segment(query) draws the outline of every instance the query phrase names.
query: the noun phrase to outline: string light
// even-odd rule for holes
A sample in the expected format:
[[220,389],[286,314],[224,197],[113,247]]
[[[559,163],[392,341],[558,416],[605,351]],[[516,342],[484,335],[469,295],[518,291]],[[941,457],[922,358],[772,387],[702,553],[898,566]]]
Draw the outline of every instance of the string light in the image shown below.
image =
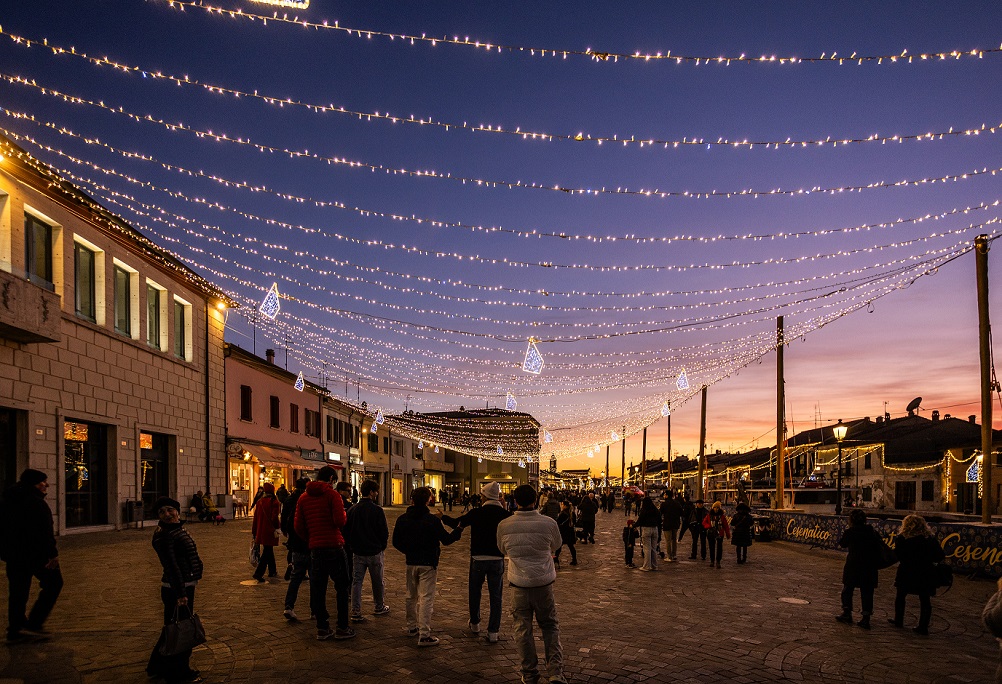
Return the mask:
[[603,187],[590,188],[532,181],[491,179],[468,177],[446,172],[389,167],[385,165],[320,154],[306,149],[296,150],[252,142],[249,138],[231,136],[194,128],[182,122],[173,123],[148,115],[142,116],[118,107],[63,93],[25,78],[0,73],[0,80],[34,89],[42,94],[58,98],[68,103],[86,105],[129,118],[135,122],[160,126],[171,132],[181,132],[193,135],[197,138],[249,147],[263,153],[279,153],[295,160],[306,159],[328,164],[410,178],[428,178],[478,187],[558,192],[580,197],[612,195],[659,199],[700,199],[749,197],[754,198],[778,196],[830,195],[958,181],[987,174],[994,176],[1002,169],[983,168],[949,175],[891,182],[882,181],[838,187],[776,188],[765,190],[750,188],[730,190],[689,191],[654,188]]
[[821,138],[764,140],[694,137],[687,136],[680,139],[668,139],[645,137],[637,134],[621,135],[603,135],[583,132],[571,133],[557,133],[527,130],[523,126],[507,127],[489,124],[471,124],[465,121],[445,122],[428,117],[398,116],[387,112],[354,110],[332,104],[312,103],[292,98],[262,94],[259,89],[247,90],[206,83],[187,75],[179,76],[152,69],[111,60],[107,57],[92,56],[73,47],[66,48],[53,44],[46,39],[37,40],[9,32],[0,27],[0,35],[6,35],[16,45],[25,47],[44,46],[52,55],[76,57],[98,67],[107,66],[118,72],[155,80],[165,80],[179,86],[202,88],[209,93],[229,96],[235,99],[254,99],[273,106],[298,108],[317,114],[334,113],[369,122],[374,121],[396,124],[413,124],[438,128],[447,131],[462,131],[518,137],[528,141],[551,142],[578,142],[670,149],[688,146],[735,148],[763,147],[767,149],[798,148],[876,143],[880,144],[942,140],[947,138],[994,133],[1002,124],[991,126],[987,124],[968,128],[952,127],[945,131],[889,135],[872,134],[867,136],[841,137],[828,135]]
[[546,57],[583,57],[602,63],[635,60],[646,62],[673,62],[677,64],[708,65],[712,64],[728,66],[732,63],[782,65],[822,63],[831,64],[897,63],[910,64],[916,61],[974,58],[978,59],[1000,52],[1002,48],[979,48],[910,54],[907,49],[895,54],[861,55],[853,51],[848,55],[823,52],[820,56],[808,57],[768,55],[750,56],[743,53],[729,56],[719,55],[715,57],[672,54],[671,50],[625,53],[587,49],[567,49],[511,45],[457,36],[430,37],[425,33],[395,33],[343,26],[338,22],[311,22],[297,17],[279,16],[277,12],[270,16],[220,7],[198,0],[168,0],[168,6],[174,10],[199,9],[206,13],[263,23],[264,27],[270,22],[293,25],[312,30],[338,32],[368,40],[375,37],[413,44],[420,43],[434,46],[440,43],[482,50],[489,53],[516,53],[524,55]]

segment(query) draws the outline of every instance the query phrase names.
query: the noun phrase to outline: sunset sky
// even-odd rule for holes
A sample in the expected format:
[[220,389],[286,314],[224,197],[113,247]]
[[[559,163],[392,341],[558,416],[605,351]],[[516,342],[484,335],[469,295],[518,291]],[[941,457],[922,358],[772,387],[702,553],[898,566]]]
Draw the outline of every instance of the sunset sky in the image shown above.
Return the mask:
[[[557,454],[561,468],[602,467],[611,432],[628,428],[627,461],[640,460],[640,429],[649,424],[648,453],[657,458],[667,449],[661,404],[671,400],[673,451],[693,455],[698,448],[700,385],[708,388],[707,444],[711,450],[740,451],[775,443],[775,318],[782,314],[793,339],[785,352],[790,433],[841,419],[902,415],[909,400],[963,418],[980,412],[974,236],[998,234],[1002,150],[1000,8],[996,2],[692,3],[310,2],[307,9],[277,8],[247,0],[201,3],[118,0],[84,3],[34,1],[5,12],[0,39],[0,129],[243,303],[228,319],[227,340],[248,349],[274,347],[288,369],[389,412],[504,406],[508,392],[555,437],[542,451]],[[284,297],[274,323],[253,313],[273,282]],[[519,369],[531,336],[546,362],[539,377]],[[880,60],[784,62],[832,55]],[[117,63],[118,68],[57,51],[62,48]],[[275,12],[302,22],[248,20]],[[922,53],[984,52],[922,59]],[[1002,286],[991,281],[995,316]],[[217,5],[245,16],[205,11]],[[684,370],[690,387],[675,385]]]

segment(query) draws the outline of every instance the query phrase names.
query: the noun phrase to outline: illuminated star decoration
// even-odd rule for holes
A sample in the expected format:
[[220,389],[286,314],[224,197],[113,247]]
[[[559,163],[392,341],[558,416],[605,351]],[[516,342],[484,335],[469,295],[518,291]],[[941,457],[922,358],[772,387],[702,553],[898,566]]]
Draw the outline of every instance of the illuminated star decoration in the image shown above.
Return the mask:
[[682,370],[679,375],[677,379],[676,384],[678,390],[685,390],[689,389],[689,385],[687,377],[685,370]]
[[259,312],[263,315],[272,320],[276,318],[280,310],[280,301],[277,283],[273,283],[266,295],[259,308]]
[[424,448],[424,444],[423,440],[419,440],[417,447],[418,450],[423,450]]
[[551,433],[544,429],[544,443],[551,443],[553,440]]
[[497,447],[497,455],[499,456],[503,456],[503,452],[504,453],[502,448],[499,444]]
[[615,430],[611,430],[610,436],[611,440],[615,442],[620,440],[620,436],[618,434]]
[[506,397],[506,404],[505,408],[510,411],[515,411],[517,407],[517,403],[515,397],[509,392]]
[[544,363],[543,358],[537,348],[535,338],[530,338],[528,344],[522,367],[522,371],[538,375],[541,373]]
[[305,388],[305,382],[303,372],[301,371],[298,376],[293,387],[298,391],[302,392]]
[[377,408],[377,413],[375,419],[375,423],[379,425],[384,424],[384,417],[381,408]]
[[374,422],[373,422],[371,426],[370,431],[373,433],[377,433],[378,429],[378,424]]
[[981,464],[976,458],[973,464],[969,467],[966,473],[966,483],[975,483],[980,481],[980,472]]
[[665,402],[661,408],[661,414],[663,417],[667,417],[671,414],[669,403]]

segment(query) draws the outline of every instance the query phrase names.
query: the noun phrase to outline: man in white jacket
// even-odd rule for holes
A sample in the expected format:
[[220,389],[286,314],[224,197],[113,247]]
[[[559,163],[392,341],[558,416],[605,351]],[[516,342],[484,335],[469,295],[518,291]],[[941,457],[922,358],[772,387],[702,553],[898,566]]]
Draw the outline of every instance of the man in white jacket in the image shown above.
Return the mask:
[[518,507],[514,515],[498,523],[497,533],[498,549],[509,558],[508,577],[512,592],[512,613],[514,620],[514,633],[521,660],[521,675],[523,684],[535,684],[539,681],[538,658],[534,644],[532,623],[534,615],[542,631],[548,676],[550,684],[567,684],[563,674],[562,650],[559,638],[559,628],[552,586],[557,576],[552,556],[561,546],[561,536],[556,521],[535,511],[536,491],[529,485],[521,485],[514,490],[513,497]]

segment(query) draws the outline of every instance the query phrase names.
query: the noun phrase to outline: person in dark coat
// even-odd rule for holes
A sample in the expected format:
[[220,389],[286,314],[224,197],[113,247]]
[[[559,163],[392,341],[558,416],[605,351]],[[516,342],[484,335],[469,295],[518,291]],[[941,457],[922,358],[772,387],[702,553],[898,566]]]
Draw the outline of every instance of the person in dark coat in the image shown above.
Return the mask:
[[579,520],[586,535],[586,541],[595,544],[595,533],[596,515],[598,511],[598,504],[592,491],[580,501],[579,508]]
[[693,507],[689,509],[686,515],[682,520],[682,526],[679,534],[678,541],[682,541],[686,531],[689,531],[692,538],[692,543],[690,557],[691,560],[696,560],[697,546],[700,545],[701,555],[701,560],[706,560],[707,554],[707,537],[706,530],[703,525],[703,522],[708,513],[703,504],[703,499],[698,499]]
[[[180,517],[180,503],[168,497],[159,497],[154,506],[160,520],[151,541],[163,569],[160,594],[163,605],[163,625],[171,624],[176,618],[186,618],[193,613],[195,588],[203,573],[203,566],[195,544],[184,528]],[[170,682],[202,682],[200,673],[190,667],[191,650],[171,656],[162,656],[160,649],[164,642],[163,631],[150,656],[146,670],[150,677],[161,677]]]
[[283,482],[276,491],[276,497],[279,501],[283,505],[291,495]]
[[350,506],[344,531],[347,544],[352,550],[352,584],[350,621],[363,623],[366,619],[361,613],[362,585],[366,572],[369,573],[374,602],[374,615],[385,615],[389,613],[389,608],[384,601],[385,588],[384,579],[384,554],[388,541],[388,527],[384,511],[377,502],[379,498],[379,485],[375,480],[367,479],[360,484],[362,497],[358,503]]
[[[996,639],[1002,648],[1002,577],[997,582],[997,592],[991,596],[982,611],[982,623]],[[995,680],[996,684],[1002,683],[1002,649],[1000,649],[1000,661],[996,668],[995,675]]]
[[739,502],[736,507],[736,512],[730,521],[731,531],[731,544],[735,546],[736,550],[737,563],[740,564],[747,562],[747,551],[753,540],[753,535],[752,531],[753,523],[753,519],[750,512],[750,508],[745,502]]
[[273,483],[265,483],[263,487],[264,495],[259,501],[254,513],[252,531],[255,543],[262,547],[262,552],[253,576],[258,582],[265,582],[264,575],[266,569],[269,577],[277,577],[276,559],[274,553],[274,549],[278,542],[280,531],[280,517],[281,505],[275,494],[275,489]]
[[639,530],[644,557],[644,561],[639,570],[646,571],[656,571],[658,558],[656,546],[660,532],[661,520],[660,512],[647,492],[636,506],[638,510],[638,516],[634,527]]
[[307,574],[310,562],[310,551],[308,543],[295,532],[294,525],[296,507],[309,482],[309,478],[300,478],[296,483],[293,491],[283,505],[280,520],[281,531],[286,537],[286,543],[289,553],[289,571],[286,576],[290,583],[287,589],[283,614],[286,619],[292,621],[297,621],[298,617],[295,611],[295,604],[297,600],[300,587]]
[[554,555],[555,562],[559,567],[559,557],[563,547],[565,545],[569,548],[572,559],[570,565],[577,566],[575,518],[573,509],[567,501],[560,502],[560,512],[556,519],[561,536],[562,544]]
[[885,544],[873,527],[866,523],[866,515],[862,509],[853,509],[849,515],[850,525],[843,534],[839,542],[841,547],[847,548],[848,552],[843,571],[841,599],[843,612],[835,619],[845,624],[852,624],[852,607],[854,588],[860,588],[862,617],[858,624],[865,629],[870,629],[870,617],[873,611],[873,593],[878,584],[878,565],[881,553],[879,545]]
[[706,530],[710,553],[710,560],[711,566],[720,569],[723,550],[723,538],[730,538],[729,522],[720,501],[714,501],[709,512],[703,522],[703,526]]
[[628,519],[622,531],[622,537],[624,545],[624,554],[625,566],[632,569],[636,567],[633,561],[635,550],[635,544],[640,535],[639,529],[634,526],[634,520]]
[[936,579],[934,565],[945,558],[944,551],[932,535],[924,519],[920,516],[912,514],[903,519],[900,531],[895,539],[895,550],[899,563],[895,579],[896,593],[894,618],[887,620],[897,628],[903,627],[906,596],[910,594],[918,595],[920,602],[920,614],[918,626],[912,629],[916,634],[927,635],[932,612],[931,596],[935,595]]
[[[48,634],[43,625],[54,606],[63,586],[51,510],[45,500],[48,485],[46,473],[32,469],[25,469],[18,482],[5,493],[2,512],[4,520],[8,522],[1,549],[6,566],[9,590],[7,641],[14,642],[34,638],[45,638]],[[25,615],[33,577],[39,578],[40,592],[29,614]]]
[[667,550],[667,561],[672,562],[677,561],[677,537],[678,531],[681,524],[682,510],[680,503],[673,494],[669,493],[667,497],[662,503],[659,510],[662,520],[662,529],[666,540]]

